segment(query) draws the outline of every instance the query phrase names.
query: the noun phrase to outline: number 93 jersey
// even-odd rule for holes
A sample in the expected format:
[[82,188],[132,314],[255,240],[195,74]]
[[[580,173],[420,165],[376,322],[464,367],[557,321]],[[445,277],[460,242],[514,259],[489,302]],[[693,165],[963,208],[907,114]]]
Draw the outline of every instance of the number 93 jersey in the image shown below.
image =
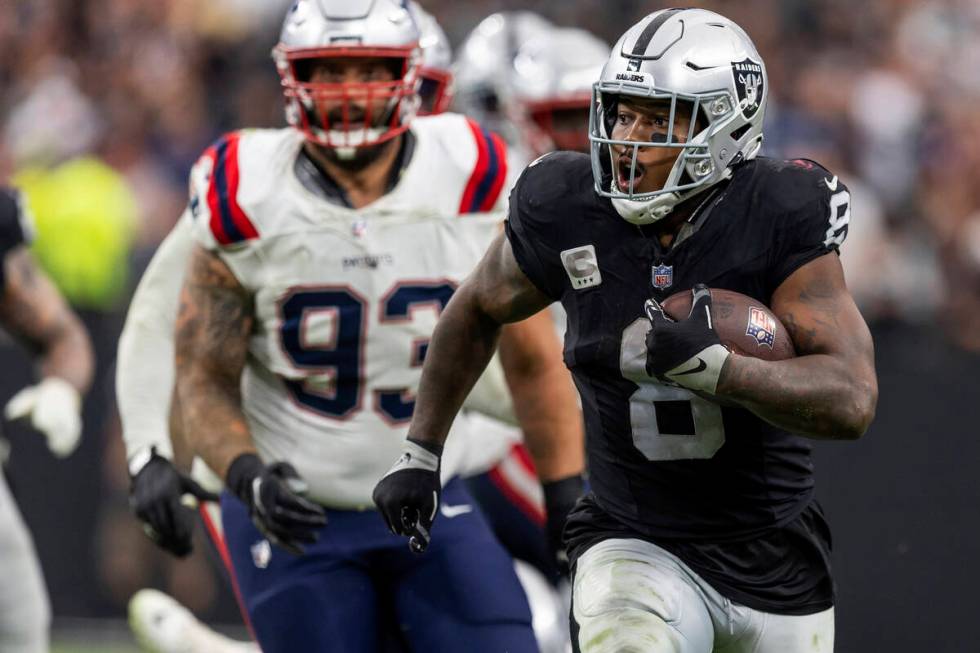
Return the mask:
[[[295,130],[248,130],[227,135],[205,153],[191,172],[191,208],[197,242],[219,255],[253,298],[255,321],[242,383],[243,406],[254,441],[264,461],[290,461],[309,485],[311,497],[330,508],[351,509],[370,508],[372,487],[401,452],[429,339],[440,311],[498,233],[503,216],[507,170],[503,142],[460,115],[446,114],[413,121],[414,150],[391,191],[360,211],[331,203],[303,186],[293,167],[304,140]],[[455,473],[461,453],[451,435],[443,459],[443,479]]]
[[768,424],[747,410],[719,405],[681,388],[666,386],[647,375],[645,336],[650,327],[642,308],[647,297],[662,299],[700,284],[743,293],[769,306],[773,292],[796,268],[837,249],[846,236],[849,214],[847,190],[837,177],[810,161],[788,162],[759,158],[736,167],[730,180],[701,196],[701,206],[680,232],[673,247],[664,250],[655,235],[621,219],[609,201],[595,194],[588,156],[558,152],[538,160],[526,169],[511,196],[507,234],[519,266],[535,285],[563,305],[569,318],[563,353],[581,395],[586,424],[590,483],[601,509],[646,537],[691,540],[747,538],[796,518],[809,502],[813,486],[809,441]]

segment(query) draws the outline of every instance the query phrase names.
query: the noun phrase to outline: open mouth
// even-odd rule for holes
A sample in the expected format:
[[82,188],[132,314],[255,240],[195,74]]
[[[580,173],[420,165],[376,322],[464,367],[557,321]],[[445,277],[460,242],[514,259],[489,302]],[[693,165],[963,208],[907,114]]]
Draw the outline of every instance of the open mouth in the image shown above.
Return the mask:
[[635,170],[632,170],[632,158],[628,156],[622,156],[617,160],[616,171],[616,182],[620,191],[630,193],[630,182],[632,173],[632,190],[635,192],[645,173],[645,167],[637,161],[635,166]]

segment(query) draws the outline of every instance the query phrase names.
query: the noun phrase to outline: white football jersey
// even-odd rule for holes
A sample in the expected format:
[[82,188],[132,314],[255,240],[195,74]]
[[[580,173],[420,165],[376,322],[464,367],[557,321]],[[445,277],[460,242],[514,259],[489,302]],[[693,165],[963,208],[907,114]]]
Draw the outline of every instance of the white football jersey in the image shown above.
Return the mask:
[[[461,115],[443,114],[414,121],[415,151],[392,191],[360,211],[331,203],[307,189],[294,174],[294,163],[304,138],[293,129],[241,131],[226,136],[206,152],[191,172],[193,222],[197,242],[218,254],[253,297],[255,321],[242,383],[243,407],[256,445],[264,461],[290,461],[310,486],[310,497],[329,507],[355,509],[371,507],[371,489],[400,453],[412,412],[426,347],[440,311],[500,230],[509,184],[504,143]],[[443,459],[443,479],[457,473],[460,453],[451,435]]]

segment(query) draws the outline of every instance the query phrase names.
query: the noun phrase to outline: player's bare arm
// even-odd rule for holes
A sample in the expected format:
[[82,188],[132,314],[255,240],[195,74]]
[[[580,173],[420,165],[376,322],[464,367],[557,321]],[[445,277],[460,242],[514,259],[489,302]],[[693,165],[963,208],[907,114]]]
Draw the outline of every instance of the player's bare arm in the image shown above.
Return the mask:
[[195,451],[221,478],[225,478],[232,461],[241,454],[256,451],[241,408],[240,379],[245,363],[253,319],[251,298],[227,266],[218,256],[196,246],[192,253],[181,296],[175,334],[177,389],[185,429]]
[[[442,314],[433,334],[423,368],[417,400],[408,438],[441,446],[446,438],[453,420],[470,390],[490,360],[504,324],[523,320],[537,313],[551,303],[526,277],[516,263],[510,245],[502,233],[497,237],[476,269],[458,289]],[[514,392],[515,409],[519,417],[533,409],[530,404],[519,406],[529,398]],[[508,363],[517,363],[519,359],[510,345],[505,344],[501,352],[506,372]],[[508,383],[514,383],[515,376],[508,373]]]
[[726,362],[718,381],[717,395],[734,400],[774,425],[810,437],[824,439],[856,439],[865,432],[873,419],[878,394],[871,335],[846,286],[838,255],[826,254],[801,267],[783,282],[774,293],[771,308],[787,328],[799,356],[791,359],[767,362],[760,359],[732,354]]
[[252,298],[217,255],[195,246],[182,290],[175,335],[177,390],[185,437],[193,450],[225,481],[226,485],[247,507],[257,528],[272,542],[294,554],[302,554],[304,545],[316,542],[318,529],[326,523],[323,508],[303,498],[305,487],[292,465],[281,461],[266,466],[259,458],[242,410],[240,380],[245,364],[254,319]]
[[83,394],[90,385],[94,367],[91,343],[82,325],[50,280],[39,268],[26,247],[21,246],[9,253],[4,260],[5,286],[0,301],[0,321],[17,338],[39,355],[40,368],[43,376],[63,379]]
[[[404,455],[377,485],[372,498],[392,530],[410,537],[411,550],[421,552],[427,547],[441,487],[438,476],[442,446],[461,404],[490,360],[504,324],[526,320],[552,303],[522,272],[515,259],[508,239],[502,234],[495,239],[482,261],[454,295],[436,325],[426,358]],[[566,375],[558,375],[558,351],[539,329],[553,329],[549,323],[534,319],[521,325],[511,325],[512,332],[502,339],[501,359],[513,393],[515,409],[519,419],[528,418],[526,438],[542,477],[555,482],[545,484],[549,539],[555,552],[560,544],[560,527],[581,486],[582,448],[581,424],[571,425],[570,419],[581,419]],[[530,361],[543,355],[551,361]],[[550,382],[558,387],[543,387]]]
[[527,319],[504,327],[501,333],[499,351],[514,405],[514,409],[541,481],[546,483],[582,473],[584,466],[584,440],[582,420],[570,374],[563,363],[561,348],[551,315],[545,310]]

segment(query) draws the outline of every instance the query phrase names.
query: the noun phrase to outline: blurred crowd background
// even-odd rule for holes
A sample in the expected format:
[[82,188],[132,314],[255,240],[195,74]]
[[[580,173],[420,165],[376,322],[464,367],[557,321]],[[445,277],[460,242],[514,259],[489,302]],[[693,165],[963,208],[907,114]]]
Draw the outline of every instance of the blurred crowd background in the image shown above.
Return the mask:
[[[851,228],[843,254],[849,284],[876,335],[882,386],[878,420],[865,442],[820,451],[818,480],[837,532],[840,562],[842,650],[885,650],[866,633],[876,613],[914,607],[920,610],[935,597],[903,595],[895,577],[914,578],[920,592],[949,593],[950,556],[977,548],[976,483],[963,467],[978,460],[976,436],[980,331],[980,4],[974,0],[743,0],[687,3],[719,11],[739,22],[753,38],[768,66],[771,90],[764,154],[814,158],[842,177],[853,194]],[[185,207],[187,171],[200,152],[223,131],[243,126],[284,125],[278,79],[269,56],[287,0],[7,0],[0,3],[0,176],[25,189],[38,224],[35,254],[85,319],[96,342],[99,370],[96,388],[86,402],[86,441],[80,452],[64,463],[51,460],[37,438],[7,427],[14,449],[8,471],[35,534],[58,618],[120,616],[131,593],[144,585],[160,585],[205,617],[234,622],[235,612],[202,538],[191,561],[175,564],[153,549],[126,510],[128,482],[111,392],[116,341],[130,294],[145,264]],[[559,25],[587,28],[610,43],[640,17],[669,4],[634,0],[422,0],[421,4],[440,21],[455,46],[487,13],[518,8],[536,11]],[[28,382],[29,360],[9,343],[0,343],[0,401]],[[910,649],[908,636],[889,650],[968,650],[959,648]],[[895,525],[894,532],[866,526],[875,519]]]

